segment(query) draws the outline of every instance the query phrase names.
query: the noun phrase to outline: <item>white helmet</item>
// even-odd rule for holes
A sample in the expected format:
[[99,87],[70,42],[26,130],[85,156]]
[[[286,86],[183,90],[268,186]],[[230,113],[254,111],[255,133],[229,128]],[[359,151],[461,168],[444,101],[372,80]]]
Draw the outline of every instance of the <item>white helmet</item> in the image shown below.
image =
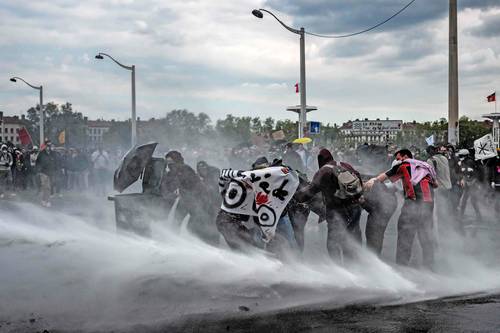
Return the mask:
[[469,156],[469,150],[465,149],[461,149],[459,150],[457,155],[463,157],[467,156],[468,154]]
[[38,146],[33,146],[32,150],[38,150]]

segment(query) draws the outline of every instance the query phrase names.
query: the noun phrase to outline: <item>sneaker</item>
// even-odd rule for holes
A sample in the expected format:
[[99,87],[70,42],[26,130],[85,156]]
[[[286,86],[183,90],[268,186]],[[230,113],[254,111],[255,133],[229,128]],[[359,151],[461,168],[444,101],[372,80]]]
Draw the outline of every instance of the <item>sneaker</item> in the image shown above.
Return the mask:
[[4,193],[0,194],[0,199],[2,199],[6,196],[3,194]]
[[47,202],[46,205],[47,208],[50,208],[51,206],[51,202]]

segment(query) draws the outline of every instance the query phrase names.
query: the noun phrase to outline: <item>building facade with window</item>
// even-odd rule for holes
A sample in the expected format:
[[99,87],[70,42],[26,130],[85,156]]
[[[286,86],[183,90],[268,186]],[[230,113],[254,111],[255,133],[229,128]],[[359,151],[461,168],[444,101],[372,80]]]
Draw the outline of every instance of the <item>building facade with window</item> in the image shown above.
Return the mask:
[[0,142],[3,143],[10,142],[16,145],[21,144],[19,134],[20,129],[24,127],[23,119],[21,119],[17,116],[3,116],[0,127]]
[[373,120],[366,119],[362,120],[357,119],[354,121],[345,122],[340,129],[340,132],[344,142],[344,144],[356,147],[361,144],[365,143],[372,144],[385,144],[395,141],[399,133],[401,133],[403,129],[403,120],[388,120],[390,119],[382,120],[379,119]]
[[97,120],[87,120],[87,132],[88,142],[90,146],[97,146],[103,143],[103,135],[111,128],[113,121]]

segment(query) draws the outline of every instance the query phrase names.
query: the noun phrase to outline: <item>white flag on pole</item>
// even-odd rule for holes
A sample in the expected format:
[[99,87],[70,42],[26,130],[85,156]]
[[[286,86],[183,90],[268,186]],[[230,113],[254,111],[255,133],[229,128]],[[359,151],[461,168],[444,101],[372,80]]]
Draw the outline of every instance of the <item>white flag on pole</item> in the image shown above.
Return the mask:
[[434,135],[431,135],[431,136],[425,139],[427,144],[430,146],[430,145],[434,145]]
[[494,142],[493,143],[493,138],[491,134],[488,134],[474,141],[475,157],[476,160],[482,160],[490,158],[498,156],[497,155],[497,154]]

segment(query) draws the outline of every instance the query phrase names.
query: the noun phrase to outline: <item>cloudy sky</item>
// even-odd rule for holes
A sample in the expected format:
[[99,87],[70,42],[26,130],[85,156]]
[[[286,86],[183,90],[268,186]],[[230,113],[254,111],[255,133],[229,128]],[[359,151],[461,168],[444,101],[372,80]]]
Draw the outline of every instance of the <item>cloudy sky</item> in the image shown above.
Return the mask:
[[[364,29],[388,17],[410,0],[79,0],[1,0],[0,8],[0,110],[11,115],[21,113],[37,102],[36,90],[9,81],[10,76],[21,76],[35,85],[44,84],[45,101],[68,102],[91,118],[126,119],[130,114],[130,73],[108,60],[94,60],[96,52],[107,52],[125,64],[137,66],[137,115],[143,119],[162,116],[171,109],[184,108],[194,112],[205,112],[214,120],[227,114],[296,119],[296,115],[285,111],[286,106],[300,103],[293,85],[299,80],[299,37],[283,29],[269,14],[260,20],[251,15],[252,8],[269,9],[291,26],[322,34],[342,34]],[[343,39],[326,39],[306,36],[307,104],[317,106],[319,110],[309,115],[309,119],[335,123],[357,118],[385,118],[409,120],[434,120],[447,115],[448,77],[448,0],[416,0],[405,12],[377,30],[355,37]],[[459,0],[459,46],[460,114],[479,119],[481,114],[493,111],[493,103],[486,103],[486,96],[500,87],[500,0]]]

